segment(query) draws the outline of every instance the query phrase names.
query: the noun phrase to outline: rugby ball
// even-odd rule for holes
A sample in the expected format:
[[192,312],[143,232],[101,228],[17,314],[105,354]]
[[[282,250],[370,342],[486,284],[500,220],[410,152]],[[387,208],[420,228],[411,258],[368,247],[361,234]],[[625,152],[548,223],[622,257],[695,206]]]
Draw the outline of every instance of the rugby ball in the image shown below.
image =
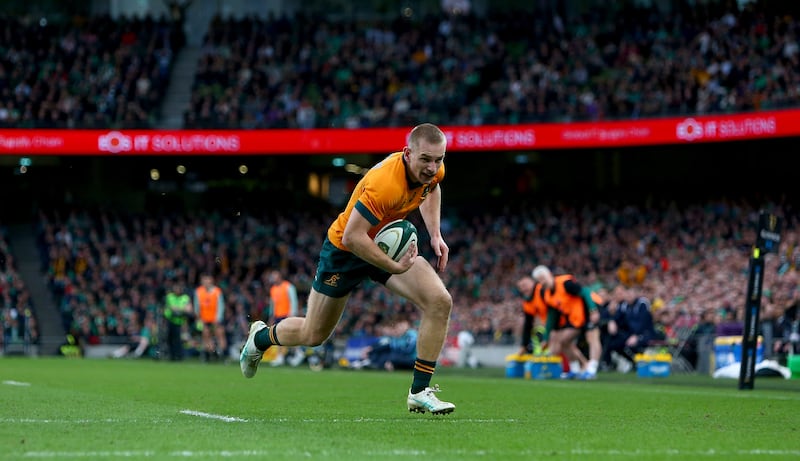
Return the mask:
[[401,219],[390,222],[384,226],[376,235],[374,240],[381,250],[395,261],[399,261],[407,251],[411,243],[416,243],[418,239],[417,230],[413,223],[407,220]]

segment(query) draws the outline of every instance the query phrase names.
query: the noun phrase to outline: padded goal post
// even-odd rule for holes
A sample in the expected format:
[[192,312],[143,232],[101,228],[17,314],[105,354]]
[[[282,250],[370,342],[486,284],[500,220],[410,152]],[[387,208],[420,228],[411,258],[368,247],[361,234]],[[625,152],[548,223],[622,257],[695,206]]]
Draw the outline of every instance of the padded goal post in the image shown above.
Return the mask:
[[741,363],[739,381],[739,389],[754,389],[754,384],[758,339],[759,333],[758,329],[764,271],[764,255],[772,251],[777,251],[780,241],[781,220],[778,216],[761,211],[759,218],[757,240],[752,252],[749,264],[747,294],[746,298],[744,326],[742,341]]

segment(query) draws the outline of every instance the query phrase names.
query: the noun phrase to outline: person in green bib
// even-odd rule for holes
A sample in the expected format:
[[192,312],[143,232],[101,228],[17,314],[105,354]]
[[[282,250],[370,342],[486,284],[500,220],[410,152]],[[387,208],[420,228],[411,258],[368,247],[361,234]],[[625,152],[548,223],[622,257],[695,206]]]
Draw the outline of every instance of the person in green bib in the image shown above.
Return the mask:
[[175,361],[183,360],[184,354],[182,335],[183,325],[187,323],[193,314],[191,298],[185,291],[179,282],[175,282],[170,291],[166,294],[165,301],[164,316],[166,320],[167,330],[167,350],[169,359]]

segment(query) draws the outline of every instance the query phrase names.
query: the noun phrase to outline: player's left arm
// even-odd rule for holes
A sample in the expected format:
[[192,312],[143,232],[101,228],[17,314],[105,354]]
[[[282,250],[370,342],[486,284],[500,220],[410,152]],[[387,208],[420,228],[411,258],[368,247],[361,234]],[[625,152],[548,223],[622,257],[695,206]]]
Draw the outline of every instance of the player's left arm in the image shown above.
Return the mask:
[[394,274],[398,274],[406,272],[413,264],[418,253],[417,246],[413,244],[402,258],[396,262],[381,250],[368,233],[372,225],[361,213],[356,206],[351,212],[344,230],[342,238],[343,242],[352,253],[369,263],[382,269],[387,272]]
[[435,267],[439,272],[443,271],[447,264],[449,257],[449,249],[441,234],[440,224],[441,220],[441,215],[442,189],[441,184],[437,184],[435,188],[429,193],[425,201],[422,202],[419,209],[430,237],[430,243],[438,259]]

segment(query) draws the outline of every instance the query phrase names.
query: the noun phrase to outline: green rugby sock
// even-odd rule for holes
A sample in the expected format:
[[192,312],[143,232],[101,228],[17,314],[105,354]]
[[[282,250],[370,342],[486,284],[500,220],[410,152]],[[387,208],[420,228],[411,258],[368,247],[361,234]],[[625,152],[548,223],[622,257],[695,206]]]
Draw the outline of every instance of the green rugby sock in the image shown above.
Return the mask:
[[430,386],[431,379],[435,371],[436,363],[435,361],[428,361],[417,358],[414,365],[413,378],[411,389],[411,393],[415,394]]
[[264,328],[256,333],[254,339],[254,343],[257,349],[264,351],[268,348],[273,345],[281,345],[277,338],[275,329],[277,329],[275,325],[270,327]]

